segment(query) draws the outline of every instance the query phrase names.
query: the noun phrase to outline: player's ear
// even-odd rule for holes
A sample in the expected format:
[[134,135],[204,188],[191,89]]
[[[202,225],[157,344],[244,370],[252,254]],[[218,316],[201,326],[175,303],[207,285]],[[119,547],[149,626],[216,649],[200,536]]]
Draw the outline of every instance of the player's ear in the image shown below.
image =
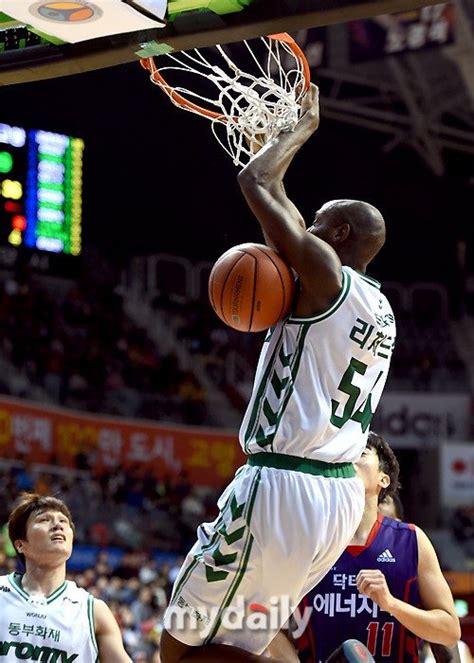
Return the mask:
[[336,242],[341,243],[345,241],[348,237],[351,229],[349,223],[343,223],[339,225],[334,229],[334,238]]
[[24,540],[18,539],[13,542],[14,547],[18,553],[21,553],[23,551],[24,545]]
[[390,478],[387,474],[383,473],[381,473],[380,480],[380,484],[382,488],[387,488],[390,484],[391,483]]

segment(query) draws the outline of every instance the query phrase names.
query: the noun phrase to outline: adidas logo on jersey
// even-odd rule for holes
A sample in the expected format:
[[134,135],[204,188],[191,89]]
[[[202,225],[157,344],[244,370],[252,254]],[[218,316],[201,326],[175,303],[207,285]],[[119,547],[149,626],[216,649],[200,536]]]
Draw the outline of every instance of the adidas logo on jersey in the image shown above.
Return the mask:
[[393,556],[388,548],[380,554],[377,558],[378,563],[379,562],[383,562],[394,563],[396,562],[396,560]]

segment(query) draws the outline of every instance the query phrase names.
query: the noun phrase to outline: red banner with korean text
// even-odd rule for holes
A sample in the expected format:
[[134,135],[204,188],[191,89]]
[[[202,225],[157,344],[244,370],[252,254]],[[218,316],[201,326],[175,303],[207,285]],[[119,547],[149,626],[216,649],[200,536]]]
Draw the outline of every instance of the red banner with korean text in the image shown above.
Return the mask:
[[240,448],[237,434],[218,430],[170,425],[162,425],[154,422],[80,413],[72,410],[42,406],[1,396],[0,401],[0,457],[25,460],[29,462],[55,464],[65,467],[75,467],[79,453],[85,455],[89,465],[97,474],[112,473],[120,468],[139,470],[151,473],[158,478],[172,477],[185,470],[191,482],[197,485],[221,486],[232,478],[237,468],[245,462],[245,457]]

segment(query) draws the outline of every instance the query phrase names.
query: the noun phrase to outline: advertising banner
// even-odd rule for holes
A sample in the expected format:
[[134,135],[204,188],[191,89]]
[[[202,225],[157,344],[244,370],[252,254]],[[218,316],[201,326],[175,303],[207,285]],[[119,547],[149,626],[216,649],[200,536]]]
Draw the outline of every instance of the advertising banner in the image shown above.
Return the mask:
[[0,457],[24,460],[29,462],[55,464],[65,467],[77,467],[79,455],[84,456],[92,470],[98,473],[112,473],[120,468],[133,469],[149,472],[160,478],[176,476],[184,471],[193,484],[220,487],[232,478],[237,468],[246,461],[239,445],[237,434],[219,430],[159,424],[154,422],[88,414],[60,408],[47,407],[5,397],[0,397]]
[[371,424],[371,429],[377,433],[385,436],[393,447],[412,447],[437,446],[442,440],[451,439],[464,440],[469,437],[471,399],[468,393],[435,393],[413,392],[384,392]]
[[451,507],[466,506],[470,506],[474,505],[474,443],[463,443],[454,442],[443,444],[440,449],[441,498],[443,506]]

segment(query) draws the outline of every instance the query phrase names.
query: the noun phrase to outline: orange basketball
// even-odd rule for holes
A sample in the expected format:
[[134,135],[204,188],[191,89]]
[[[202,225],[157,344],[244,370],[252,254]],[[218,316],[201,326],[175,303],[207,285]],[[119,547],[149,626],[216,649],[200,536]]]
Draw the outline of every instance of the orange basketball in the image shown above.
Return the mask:
[[239,331],[256,332],[268,329],[288,314],[293,298],[295,285],[292,271],[274,250],[264,245],[251,243],[245,243],[231,248],[218,259],[211,272],[209,279],[209,298],[212,306],[218,317],[229,326]]

